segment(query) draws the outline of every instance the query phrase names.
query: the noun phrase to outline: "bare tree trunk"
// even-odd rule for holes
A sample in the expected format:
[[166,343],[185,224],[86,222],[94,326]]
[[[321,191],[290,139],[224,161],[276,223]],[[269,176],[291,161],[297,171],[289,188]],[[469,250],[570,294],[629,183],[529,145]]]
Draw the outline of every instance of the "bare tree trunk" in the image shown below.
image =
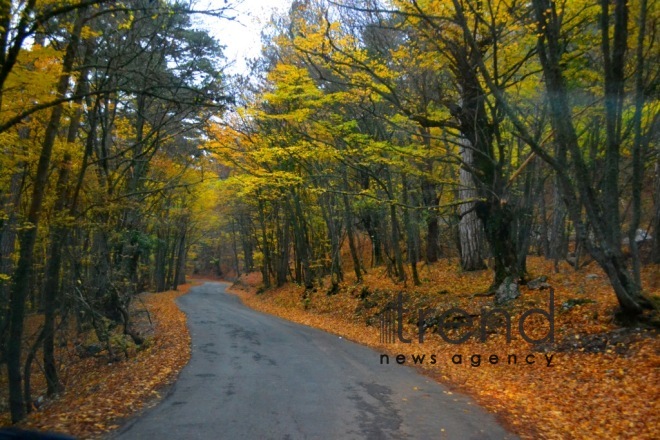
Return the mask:
[[173,238],[172,236],[172,241],[171,246],[168,246],[169,250],[168,264],[167,277],[167,284],[170,289],[176,290],[176,280],[174,277],[176,270],[176,253],[177,249],[176,242],[176,236],[175,234]]
[[[534,204],[537,200],[533,197],[537,194],[542,194],[542,185],[539,185],[536,175],[536,165],[533,161],[526,169],[526,176],[523,191],[523,195],[519,200],[519,206],[516,210],[515,229],[516,229],[515,238],[517,258],[517,265],[523,274],[527,272],[526,262],[530,244],[535,217],[534,212]],[[519,155],[523,153],[519,152]]]
[[390,200],[389,205],[389,212],[391,227],[391,245],[394,256],[394,267],[398,281],[405,281],[406,277],[403,262],[401,249],[399,241],[400,239],[400,229],[398,223],[396,211],[396,201],[394,197],[392,179],[389,171],[387,174],[387,184],[388,196]]
[[[472,271],[481,270],[486,268],[483,258],[483,227],[481,222],[477,215],[475,208],[478,197],[478,192],[474,187],[474,181],[471,173],[462,166],[459,172],[459,181],[458,198],[462,201],[472,201],[459,204],[459,214],[460,218],[458,226],[461,262],[462,269],[466,271]],[[461,137],[459,141],[461,145],[460,153],[464,163],[471,165],[473,161],[473,151],[468,139]]]
[[628,235],[632,259],[633,275],[636,284],[641,287],[641,266],[639,250],[637,239],[637,230],[641,221],[642,207],[642,188],[644,176],[644,169],[643,159],[645,151],[644,138],[642,131],[642,121],[644,102],[644,87],[643,83],[644,75],[644,42],[646,30],[647,0],[641,0],[640,4],[639,27],[636,54],[635,97],[635,111],[633,120],[634,128],[634,135],[632,151],[632,216],[629,228]]
[[286,202],[291,219],[293,230],[295,251],[297,263],[299,264],[302,278],[301,280],[307,290],[313,287],[314,276],[311,267],[311,256],[308,233],[302,208],[299,194],[296,190],[291,191],[293,207],[288,199]]
[[[343,274],[341,266],[341,259],[340,250],[342,238],[341,235],[342,229],[341,222],[334,213],[338,210],[335,205],[335,197],[333,193],[328,193],[321,196],[319,200],[319,205],[321,213],[326,225],[327,231],[327,235],[330,240],[329,258],[330,264],[325,269],[329,271],[333,288],[338,285],[339,282],[343,281]],[[322,251],[324,253],[328,250],[325,245]]]
[[549,233],[549,240],[550,242],[548,258],[555,260],[555,269],[558,270],[558,261],[566,257],[567,248],[566,225],[566,208],[561,196],[560,183],[556,177],[553,184],[553,209],[551,221],[551,227]]
[[235,272],[237,277],[241,277],[239,254],[238,250],[236,234],[237,234],[236,227],[236,222],[232,217],[231,222],[231,229],[232,245],[232,249],[234,265]]
[[241,244],[243,252],[244,270],[247,273],[254,271],[253,244],[250,229],[251,222],[248,215],[243,214],[238,218],[241,240]]
[[180,284],[185,284],[186,280],[185,274],[186,258],[186,247],[187,225],[187,220],[184,220],[182,223],[181,231],[179,239],[178,249],[176,263],[176,267],[173,287],[175,291]]
[[[422,195],[422,200],[426,209],[426,224],[427,228],[426,241],[426,259],[427,263],[437,262],[439,255],[439,228],[437,208],[438,204],[438,197],[436,191],[436,185],[428,179],[433,173],[433,160],[425,160],[425,172],[421,179]],[[430,151],[431,147],[431,142],[430,129],[427,127],[420,127],[420,131],[425,148]]]
[[[44,371],[47,383],[47,392],[50,397],[63,389],[62,385],[59,380],[54,353],[55,322],[57,303],[59,297],[60,271],[62,256],[62,251],[67,235],[67,227],[60,225],[53,225],[51,233],[47,264],[45,272],[44,289],[44,342],[43,347]],[[71,159],[69,155],[64,156],[56,186],[57,198],[54,209],[56,213],[64,213],[65,195]]]
[[262,246],[263,259],[262,266],[262,280],[265,288],[270,288],[270,278],[269,274],[270,266],[270,246],[268,241],[267,232],[267,228],[265,216],[265,209],[263,201],[259,197],[257,194],[258,200],[259,218],[261,230]]
[[166,271],[167,239],[167,233],[165,237],[159,227],[157,235],[157,239],[155,256],[154,267],[154,273],[156,292],[162,292],[166,290]]
[[369,211],[362,219],[372,245],[372,252],[371,267],[382,265],[384,261],[383,254],[383,240],[381,236],[381,222],[379,216]]
[[[22,193],[22,182],[25,175],[25,169],[21,166],[22,170],[13,173],[10,182],[9,195],[10,199],[6,205],[5,213],[8,212],[8,218],[3,222],[0,231],[0,274],[4,275],[8,279],[0,281],[0,304],[9,304],[9,295],[10,287],[9,280],[13,272],[13,260],[12,256],[15,250],[17,231],[18,213],[19,205]],[[3,309],[0,313],[0,363],[4,362],[5,358],[9,320],[8,310]]]
[[601,8],[601,41],[603,56],[603,71],[605,79],[604,87],[605,91],[606,140],[604,177],[602,187],[603,192],[604,222],[607,234],[611,237],[613,243],[621,244],[621,231],[619,207],[619,169],[621,140],[622,106],[624,96],[625,66],[625,57],[627,46],[627,36],[628,8],[625,0],[615,0],[613,41],[610,43],[610,15],[609,8],[610,0],[600,0]]
[[349,188],[348,185],[348,181],[346,169],[342,170],[343,185],[344,187],[343,200],[345,216],[346,230],[350,253],[357,282],[360,283],[362,280],[362,272],[358,252],[355,243],[353,227],[353,214],[347,192]]
[[276,228],[278,232],[278,254],[275,259],[276,265],[275,269],[276,283],[278,287],[283,285],[286,283],[289,272],[290,236],[290,222],[285,221],[283,226],[279,226]]
[[540,188],[539,201],[540,205],[539,207],[540,211],[539,215],[541,219],[540,228],[540,236],[538,244],[537,254],[538,256],[542,255],[546,258],[549,258],[550,252],[550,246],[549,233],[550,229],[548,223],[548,213],[546,199],[546,194],[545,183],[543,183]]
[[[410,264],[412,277],[414,285],[418,286],[421,284],[417,270],[418,254],[415,226],[411,218],[409,208],[406,206],[403,209],[404,224],[406,228],[407,236],[408,260]],[[404,174],[402,177],[402,197],[405,205],[412,205],[411,204],[409,195],[407,178]]]

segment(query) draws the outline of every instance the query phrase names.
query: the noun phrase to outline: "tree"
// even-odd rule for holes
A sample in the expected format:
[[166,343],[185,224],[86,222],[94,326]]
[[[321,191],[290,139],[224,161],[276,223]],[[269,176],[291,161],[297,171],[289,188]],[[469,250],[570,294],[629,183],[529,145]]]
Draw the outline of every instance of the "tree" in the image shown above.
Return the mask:
[[[602,2],[600,10],[603,58],[606,134],[605,159],[605,174],[601,194],[597,194],[592,184],[588,179],[589,174],[584,160],[576,130],[570,117],[572,113],[564,71],[561,65],[563,50],[558,44],[561,32],[561,21],[555,5],[543,0],[535,0],[533,4],[539,34],[538,53],[543,69],[548,95],[554,97],[549,102],[552,123],[557,143],[571,155],[571,165],[574,169],[575,183],[571,183],[565,171],[559,169],[562,165],[564,153],[560,151],[557,170],[561,178],[563,194],[579,238],[585,240],[590,253],[607,273],[619,301],[623,318],[633,318],[641,314],[645,308],[650,308],[651,304],[641,293],[641,288],[628,270],[621,248],[621,227],[618,203],[621,196],[619,188],[619,175],[621,144],[621,133],[624,84],[624,64],[628,37],[627,33],[628,7],[625,1],[616,0],[614,14],[614,37],[610,37],[610,14],[608,2]],[[589,239],[581,211],[584,206],[593,237]]]
[[[0,135],[7,139],[26,139],[8,144],[8,161],[25,162],[25,173],[9,175],[3,163],[0,178],[4,207],[9,206],[8,222],[1,225],[2,292],[11,273],[10,301],[1,296],[3,309],[9,302],[8,317],[0,320],[0,330],[9,322],[6,347],[12,420],[19,421],[31,407],[30,384],[31,365],[40,344],[44,348],[44,368],[50,395],[61,389],[55,357],[54,337],[60,320],[67,316],[67,307],[85,311],[77,319],[91,321],[100,341],[106,345],[111,359],[115,357],[109,335],[108,319],[122,325],[124,334],[140,345],[142,338],[131,328],[129,306],[132,296],[145,288],[147,267],[152,264],[150,230],[155,221],[154,211],[163,199],[175,201],[177,229],[172,238],[171,284],[175,287],[185,280],[186,255],[197,234],[191,192],[203,182],[203,162],[198,150],[209,116],[222,112],[229,100],[224,93],[223,79],[217,62],[221,56],[219,46],[204,32],[191,29],[188,6],[138,0],[127,2],[78,2],[59,4],[7,3],[3,14],[0,95],[4,118],[0,123]],[[23,329],[28,296],[32,309],[44,308],[45,323],[20,372],[24,349]],[[46,267],[42,286],[31,274],[38,262]],[[18,230],[18,259],[14,268],[11,262],[15,247],[14,230]],[[172,171],[161,180],[154,162]],[[30,193],[21,190],[19,176],[29,183]],[[32,46],[23,44],[34,37]]]
[[[642,218],[657,223],[658,215],[649,213],[644,186],[657,119],[657,101],[652,95],[658,79],[652,49],[656,39],[644,30],[657,22],[657,11],[645,3],[601,2],[597,8],[583,2],[562,3],[540,0],[527,4],[500,1],[370,2],[364,5],[319,0],[295,2],[285,16],[277,17],[266,38],[264,54],[238,124],[231,121],[217,133],[214,149],[233,175],[226,183],[256,225],[242,252],[257,242],[265,287],[274,275],[278,285],[286,281],[289,262],[293,264],[289,278],[311,288],[311,281],[329,274],[333,289],[349,272],[341,267],[342,240],[346,240],[355,277],[359,282],[363,269],[357,244],[362,236],[371,241],[373,264],[387,264],[387,273],[401,282],[422,282],[416,268],[423,254],[430,264],[438,258],[438,236],[457,236],[464,269],[482,269],[485,253],[480,244],[482,234],[494,265],[493,291],[499,287],[526,281],[526,256],[532,245],[557,262],[573,249],[576,269],[583,249],[601,265],[610,278],[625,315],[634,317],[650,306],[639,287],[640,251],[635,241]],[[635,63],[625,62],[633,34],[636,38]],[[627,234],[633,263],[630,271],[622,244]],[[638,15],[638,28],[628,26],[630,10]],[[620,209],[621,201],[630,199],[630,211]]]
[[[583,14],[591,13],[577,6],[577,12],[560,10],[554,2],[543,0],[534,0],[532,11],[537,34],[537,54],[543,70],[543,78],[547,94],[550,117],[557,149],[556,155],[549,154],[530,133],[529,129],[506,95],[490,74],[481,57],[478,61],[479,71],[488,87],[514,125],[518,133],[540,158],[552,166],[558,177],[563,198],[576,231],[578,241],[585,243],[589,252],[609,276],[621,308],[621,318],[632,320],[652,305],[641,293],[641,289],[629,271],[621,247],[621,223],[617,205],[622,195],[618,181],[621,156],[621,134],[623,71],[623,62],[627,45],[628,4],[616,1],[614,11],[614,36],[610,37],[610,12],[607,3],[601,3],[600,18],[601,48],[603,75],[602,87],[605,105],[606,133],[606,146],[595,144],[595,148],[603,152],[605,173],[602,191],[596,192],[594,174],[587,163],[582,145],[571,116],[575,113],[569,95],[565,46],[561,44],[565,35],[563,31],[564,15],[568,13]],[[478,46],[465,19],[465,8],[457,1],[453,1],[468,44],[473,47]],[[593,41],[586,41],[587,47],[593,47]]]

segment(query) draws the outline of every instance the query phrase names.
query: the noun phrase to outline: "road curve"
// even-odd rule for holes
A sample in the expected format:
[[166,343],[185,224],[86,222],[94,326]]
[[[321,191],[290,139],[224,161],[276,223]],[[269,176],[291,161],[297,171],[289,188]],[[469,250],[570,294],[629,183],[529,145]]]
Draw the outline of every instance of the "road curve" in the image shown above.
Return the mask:
[[193,346],[191,359],[162,403],[133,419],[111,437],[119,439],[459,439],[494,439],[517,438],[500,427],[492,416],[463,396],[446,394],[445,388],[410,368],[397,365],[380,365],[377,352],[333,335],[254,311],[242,305],[238,298],[225,292],[226,283],[207,283],[191,289],[188,294],[178,299],[179,306],[187,315]]

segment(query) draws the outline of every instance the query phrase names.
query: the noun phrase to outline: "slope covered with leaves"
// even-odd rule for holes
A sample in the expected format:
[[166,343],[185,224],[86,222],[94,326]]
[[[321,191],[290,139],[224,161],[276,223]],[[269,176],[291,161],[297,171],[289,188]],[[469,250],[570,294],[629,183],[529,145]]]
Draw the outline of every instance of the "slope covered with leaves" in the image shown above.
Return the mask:
[[[436,326],[427,330],[423,345],[417,342],[416,318],[418,309],[433,308],[441,312],[456,306],[467,311],[475,318],[473,329],[477,329],[482,308],[492,308],[492,298],[474,295],[488,289],[491,278],[489,271],[461,273],[455,263],[445,261],[425,267],[421,274],[426,280],[420,288],[391,283],[381,268],[372,269],[366,276],[363,284],[343,283],[338,293],[331,295],[321,289],[304,296],[304,288],[291,284],[259,294],[254,293],[260,277],[255,273],[241,278],[234,288],[246,304],[258,310],[328,331],[370,346],[389,356],[390,368],[401,368],[394,358],[400,354],[405,356],[405,365],[415,365],[412,355],[425,355],[424,364],[417,363],[427,374],[457,390],[473,395],[478,403],[499,416],[510,429],[525,438],[563,439],[568,438],[655,438],[660,429],[659,392],[660,344],[655,331],[641,328],[621,329],[613,323],[612,314],[616,300],[604,275],[593,265],[578,273],[567,265],[554,274],[552,264],[540,258],[529,258],[529,267],[533,275],[547,275],[549,284],[554,287],[555,343],[535,345],[525,342],[520,335],[517,323],[524,312],[535,307],[549,311],[549,290],[524,290],[521,298],[505,308],[512,315],[512,341],[507,343],[503,328],[499,327],[483,343],[472,338],[460,345],[447,344],[438,335]],[[400,292],[404,292],[406,314],[404,334],[414,340],[410,343],[383,344],[380,340],[379,315]],[[525,331],[531,338],[541,338],[548,333],[547,320],[532,316],[525,321]],[[660,289],[658,266],[648,266],[643,275],[644,285],[651,296],[657,296]],[[457,354],[462,356],[462,364],[456,364],[452,360]],[[492,355],[498,356],[498,364],[489,363]],[[430,355],[436,355],[436,364],[430,364]],[[373,364],[383,361],[375,354]]]
[[[159,389],[173,382],[180,371],[190,358],[190,337],[186,324],[186,317],[175,304],[175,299],[188,291],[190,284],[179,286],[179,291],[144,294],[141,302],[136,301],[141,312],[148,309],[148,314],[140,313],[141,326],[146,329],[147,339],[140,351],[128,348],[128,358],[111,364],[103,353],[95,357],[80,358],[71,344],[60,348],[59,356],[63,358],[61,374],[67,390],[58,398],[46,402],[18,426],[23,428],[68,433],[80,438],[92,438],[118,427],[118,422],[159,398]],[[41,373],[34,370],[34,396],[45,395],[45,382]],[[8,413],[3,413],[0,424],[9,426],[10,418]]]

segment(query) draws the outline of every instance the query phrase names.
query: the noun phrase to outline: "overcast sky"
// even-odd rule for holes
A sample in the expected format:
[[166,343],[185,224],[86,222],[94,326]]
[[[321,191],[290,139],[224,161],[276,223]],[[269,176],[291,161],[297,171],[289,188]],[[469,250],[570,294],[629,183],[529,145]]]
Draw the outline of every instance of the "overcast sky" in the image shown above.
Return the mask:
[[[226,45],[225,55],[229,61],[235,62],[229,71],[233,73],[241,73],[246,71],[246,60],[260,56],[261,43],[260,38],[261,30],[268,21],[274,10],[285,11],[290,7],[292,0],[235,0],[229,2],[236,5],[232,14],[237,18],[233,21],[214,19],[204,19],[205,25],[221,44]],[[216,8],[225,5],[224,0],[201,0],[200,5],[208,4]]]

